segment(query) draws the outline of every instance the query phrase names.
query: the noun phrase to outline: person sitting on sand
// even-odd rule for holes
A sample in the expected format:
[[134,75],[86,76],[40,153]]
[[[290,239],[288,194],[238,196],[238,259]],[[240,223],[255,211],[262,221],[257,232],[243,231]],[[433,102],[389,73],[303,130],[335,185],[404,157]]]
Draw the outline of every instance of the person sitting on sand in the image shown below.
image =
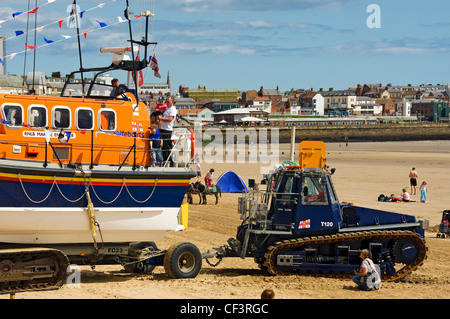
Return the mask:
[[403,188],[402,192],[403,192],[401,196],[402,200],[402,201],[406,202],[410,202],[411,200],[410,195],[407,191],[406,188]]

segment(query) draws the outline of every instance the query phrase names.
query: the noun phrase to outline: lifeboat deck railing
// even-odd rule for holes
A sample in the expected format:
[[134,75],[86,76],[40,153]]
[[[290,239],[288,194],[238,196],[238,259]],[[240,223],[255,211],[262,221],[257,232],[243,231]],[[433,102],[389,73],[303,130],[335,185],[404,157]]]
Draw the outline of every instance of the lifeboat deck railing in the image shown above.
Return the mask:
[[[73,155],[68,157],[60,154],[58,149],[65,148],[69,148],[77,151],[77,153],[89,152],[89,158],[88,162],[76,163],[77,164],[89,165],[89,169],[93,169],[97,165],[118,165],[118,170],[125,166],[131,166],[134,171],[141,166],[153,166],[152,155],[152,148],[141,143],[137,144],[138,139],[143,140],[149,138],[144,138],[133,136],[133,144],[126,146],[118,144],[112,145],[108,145],[95,142],[95,130],[85,132],[91,134],[90,143],[74,143],[66,144],[62,143],[60,144],[49,141],[33,143],[33,147],[37,149],[44,149],[43,167],[48,167],[50,163],[57,163],[60,168],[64,168],[64,164],[71,163],[70,159]],[[177,132],[175,140],[172,135],[173,146],[169,153],[169,157],[176,167],[187,167],[191,164],[193,159],[192,150],[192,143],[190,133],[186,132]],[[114,164],[107,162],[103,162],[97,158],[99,152],[111,152],[124,153],[125,150],[127,153],[124,158],[122,155],[120,163]],[[8,145],[28,148],[30,144],[22,140],[0,140],[0,145]],[[138,155],[141,161],[144,156],[150,157],[149,163],[145,164],[137,161]],[[168,167],[169,161],[165,161],[161,166]],[[34,159],[30,158],[30,161],[39,162],[38,158]],[[7,156],[2,159],[15,159]],[[132,163],[127,165],[129,158]],[[163,138],[160,142],[164,143]]]

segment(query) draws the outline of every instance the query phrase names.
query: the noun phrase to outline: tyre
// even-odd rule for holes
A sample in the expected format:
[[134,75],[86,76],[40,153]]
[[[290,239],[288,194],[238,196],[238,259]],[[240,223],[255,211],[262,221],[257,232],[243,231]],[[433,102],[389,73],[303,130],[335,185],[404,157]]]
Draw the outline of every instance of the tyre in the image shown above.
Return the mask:
[[190,243],[187,242],[183,243],[179,243],[170,247],[167,251],[164,257],[164,268],[167,275],[172,278],[195,278],[201,269],[202,259],[201,253],[197,247]]

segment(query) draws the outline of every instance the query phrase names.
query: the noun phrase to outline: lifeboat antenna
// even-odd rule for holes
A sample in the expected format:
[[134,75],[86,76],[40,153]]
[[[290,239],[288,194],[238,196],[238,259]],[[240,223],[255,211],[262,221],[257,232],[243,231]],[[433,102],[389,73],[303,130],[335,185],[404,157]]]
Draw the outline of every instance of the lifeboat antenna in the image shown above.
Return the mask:
[[[130,1],[126,0],[126,17],[128,21],[130,37],[129,43],[130,41],[132,47],[134,42],[133,39],[132,33],[131,20],[129,15],[130,13],[129,6],[129,2]],[[137,74],[135,59],[134,50],[131,50],[132,60],[133,61],[132,66],[133,70],[133,74]],[[135,96],[136,100],[136,104],[139,105],[138,82],[135,78],[135,92],[136,92]]]
[[72,9],[71,16],[72,14],[75,18],[77,32],[78,46],[79,55],[80,67],[80,73],[82,84],[82,90],[81,92],[83,98],[85,94],[84,89],[85,91],[85,84],[83,72],[82,56],[81,51],[80,35],[79,28],[79,24],[77,8],[76,0],[74,0],[72,5]]

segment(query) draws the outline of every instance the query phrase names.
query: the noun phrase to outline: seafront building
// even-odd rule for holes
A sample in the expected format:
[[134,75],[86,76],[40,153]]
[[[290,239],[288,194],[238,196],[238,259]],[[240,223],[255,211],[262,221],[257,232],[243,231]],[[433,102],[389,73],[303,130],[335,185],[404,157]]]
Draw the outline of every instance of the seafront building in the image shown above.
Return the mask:
[[[170,78],[168,73],[166,83],[145,83],[139,87],[140,98],[151,108],[155,107],[158,97],[171,95],[175,96],[175,102],[179,115],[187,119],[194,119],[201,116],[204,121],[212,124],[239,123],[247,123],[263,125],[270,125],[276,122],[281,123],[290,123],[285,118],[297,119],[303,117],[326,117],[331,118],[354,117],[389,117],[407,120],[438,122],[449,122],[450,114],[450,84],[443,84],[397,85],[376,83],[358,84],[353,88],[338,90],[332,88],[325,90],[321,88],[317,90],[293,89],[283,93],[277,88],[264,88],[262,85],[259,89],[240,91],[236,88],[214,89],[201,85],[194,89],[180,85],[177,92],[171,92]],[[35,94],[58,96],[68,76],[63,76],[58,72],[53,72],[50,77],[40,72],[35,72],[25,76],[9,75],[0,75],[0,93],[30,94],[34,90]],[[236,109],[246,109],[244,116],[254,121],[241,121],[238,115],[231,116],[232,112],[239,113]],[[99,81],[103,83],[110,83],[112,77],[106,73]]]

